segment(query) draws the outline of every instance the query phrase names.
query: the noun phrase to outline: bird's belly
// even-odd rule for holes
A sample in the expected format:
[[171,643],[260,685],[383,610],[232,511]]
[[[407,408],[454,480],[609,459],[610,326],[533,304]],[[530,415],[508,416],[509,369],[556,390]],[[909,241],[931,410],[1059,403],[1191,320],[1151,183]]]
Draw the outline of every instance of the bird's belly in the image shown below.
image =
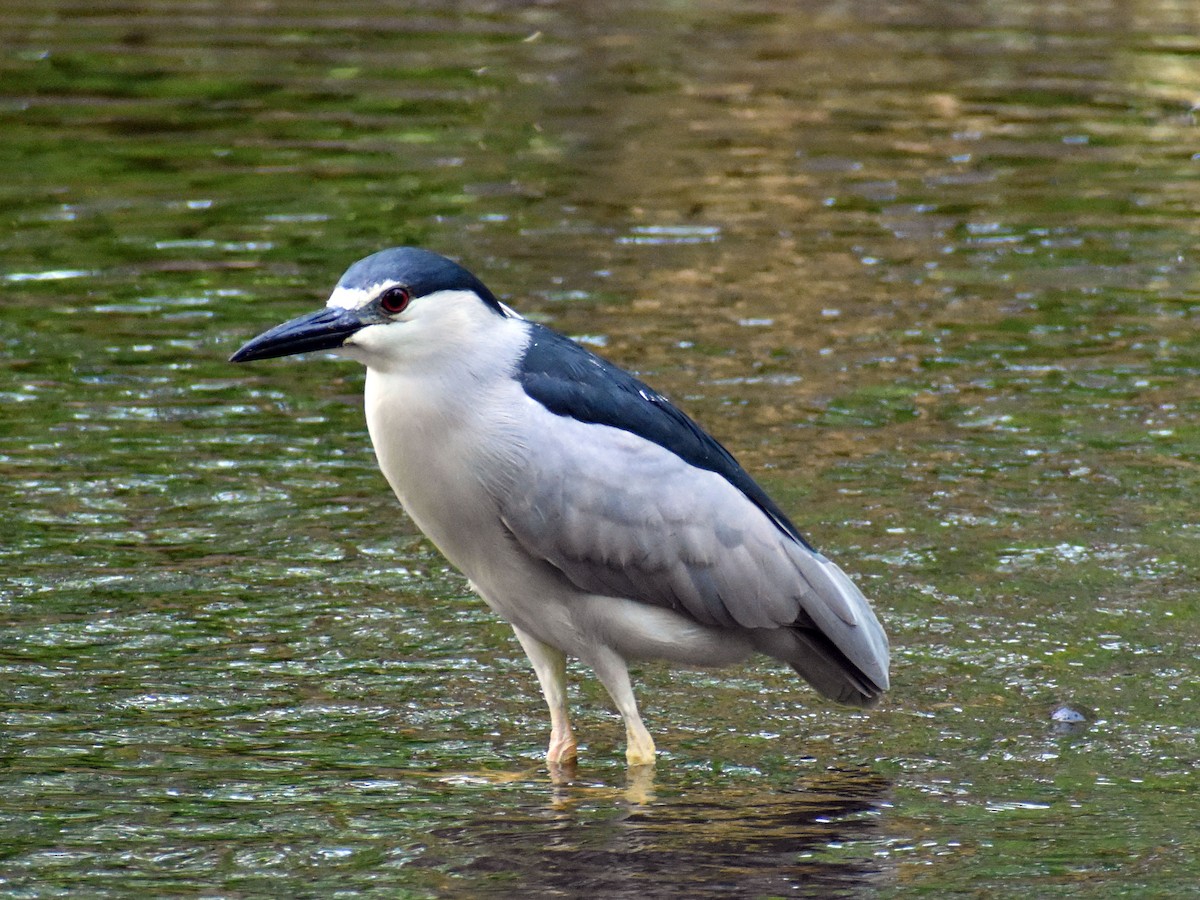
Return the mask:
[[503,522],[495,492],[497,475],[508,467],[522,465],[519,442],[473,422],[466,426],[447,415],[443,404],[423,403],[415,392],[389,385],[389,396],[413,396],[413,402],[402,405],[373,401],[372,373],[368,374],[367,420],[380,468],[410,517],[455,567],[464,573],[496,614],[542,641],[585,660],[599,646],[608,646],[625,658],[666,660],[686,665],[721,666],[744,660],[753,650],[746,630],[703,625],[684,614],[625,598],[599,595],[577,588],[558,570],[517,543]]
[[575,604],[571,614],[577,630],[588,635],[589,640],[609,646],[626,659],[664,660],[688,666],[719,667],[741,662],[754,651],[749,630],[700,624],[690,617],[672,610],[628,599],[597,595],[588,595]]
[[[685,665],[722,666],[741,661],[753,652],[749,637],[739,630],[706,626],[673,611],[631,600],[588,593],[570,584],[557,570],[526,552],[504,527],[495,501],[475,478],[464,478],[460,473],[477,471],[479,460],[470,458],[470,447],[443,444],[436,460],[406,455],[398,442],[377,449],[380,466],[410,517],[456,568],[463,572],[498,616],[545,642],[585,661],[597,646],[606,646],[631,659],[662,659]],[[419,467],[410,463],[420,458]]]
[[555,569],[525,553],[503,526],[497,509],[473,496],[464,497],[451,485],[444,485],[445,490],[435,496],[423,488],[400,497],[404,506],[418,526],[450,562],[465,575],[490,608],[503,619],[551,645],[570,652],[576,647],[585,646],[573,614],[584,594],[567,582]]

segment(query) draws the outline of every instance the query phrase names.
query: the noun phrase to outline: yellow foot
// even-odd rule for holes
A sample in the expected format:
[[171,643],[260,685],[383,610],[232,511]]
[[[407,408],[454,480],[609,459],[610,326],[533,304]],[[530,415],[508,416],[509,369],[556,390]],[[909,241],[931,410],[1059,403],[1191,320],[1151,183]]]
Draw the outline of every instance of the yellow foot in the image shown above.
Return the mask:
[[546,760],[549,765],[558,766],[574,765],[577,759],[577,745],[572,735],[564,739],[551,741],[547,753]]
[[655,744],[649,734],[629,734],[626,754],[628,766],[651,766],[655,764],[656,756]]

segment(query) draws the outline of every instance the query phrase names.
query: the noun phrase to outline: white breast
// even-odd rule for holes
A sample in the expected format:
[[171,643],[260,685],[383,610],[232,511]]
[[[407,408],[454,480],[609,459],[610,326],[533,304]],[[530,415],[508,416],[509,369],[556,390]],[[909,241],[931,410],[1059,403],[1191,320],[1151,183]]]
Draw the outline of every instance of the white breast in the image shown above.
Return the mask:
[[[494,503],[479,478],[492,464],[489,459],[504,450],[491,426],[480,415],[457,401],[421,393],[429,383],[368,371],[365,397],[367,424],[381,470],[408,513],[453,563],[469,572],[471,543],[463,538],[490,520],[497,519]],[[493,407],[508,400],[495,394],[504,393],[493,388],[474,394],[478,403]]]
[[455,566],[481,587],[506,540],[494,499],[508,471],[525,464],[530,401],[513,375],[530,337],[525,320],[504,319],[484,310],[487,320],[478,323],[465,316],[457,320],[454,336],[438,335],[385,366],[368,365],[365,393],[365,416],[380,468],[409,515]]

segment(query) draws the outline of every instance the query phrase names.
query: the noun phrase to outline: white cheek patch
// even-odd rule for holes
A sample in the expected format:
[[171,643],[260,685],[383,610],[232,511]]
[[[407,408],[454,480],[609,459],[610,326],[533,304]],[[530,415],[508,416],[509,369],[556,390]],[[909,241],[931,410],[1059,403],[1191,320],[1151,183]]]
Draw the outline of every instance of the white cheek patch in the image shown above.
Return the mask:
[[336,286],[326,304],[327,307],[338,307],[346,309],[357,309],[363,307],[388,288],[401,283],[393,280],[387,280],[371,285],[364,288],[352,288]]
[[385,326],[374,325],[363,328],[348,336],[340,347],[336,348],[333,352],[353,357],[355,356],[355,351],[360,348],[371,349],[378,343],[379,336],[378,332]]

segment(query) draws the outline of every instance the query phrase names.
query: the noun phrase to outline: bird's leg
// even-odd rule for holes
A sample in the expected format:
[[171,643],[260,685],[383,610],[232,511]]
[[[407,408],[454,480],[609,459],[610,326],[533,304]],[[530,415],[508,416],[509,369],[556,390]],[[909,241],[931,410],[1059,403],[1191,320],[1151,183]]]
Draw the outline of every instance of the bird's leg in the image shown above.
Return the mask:
[[618,654],[606,647],[601,649],[587,660],[612,698],[625,723],[627,735],[627,761],[630,766],[654,765],[656,751],[654,741],[641,720],[625,662]]
[[569,720],[566,696],[566,659],[563,653],[514,626],[514,632],[531,662],[538,679],[549,710],[551,721],[551,733],[546,762],[553,767],[573,764],[577,755],[577,745]]

